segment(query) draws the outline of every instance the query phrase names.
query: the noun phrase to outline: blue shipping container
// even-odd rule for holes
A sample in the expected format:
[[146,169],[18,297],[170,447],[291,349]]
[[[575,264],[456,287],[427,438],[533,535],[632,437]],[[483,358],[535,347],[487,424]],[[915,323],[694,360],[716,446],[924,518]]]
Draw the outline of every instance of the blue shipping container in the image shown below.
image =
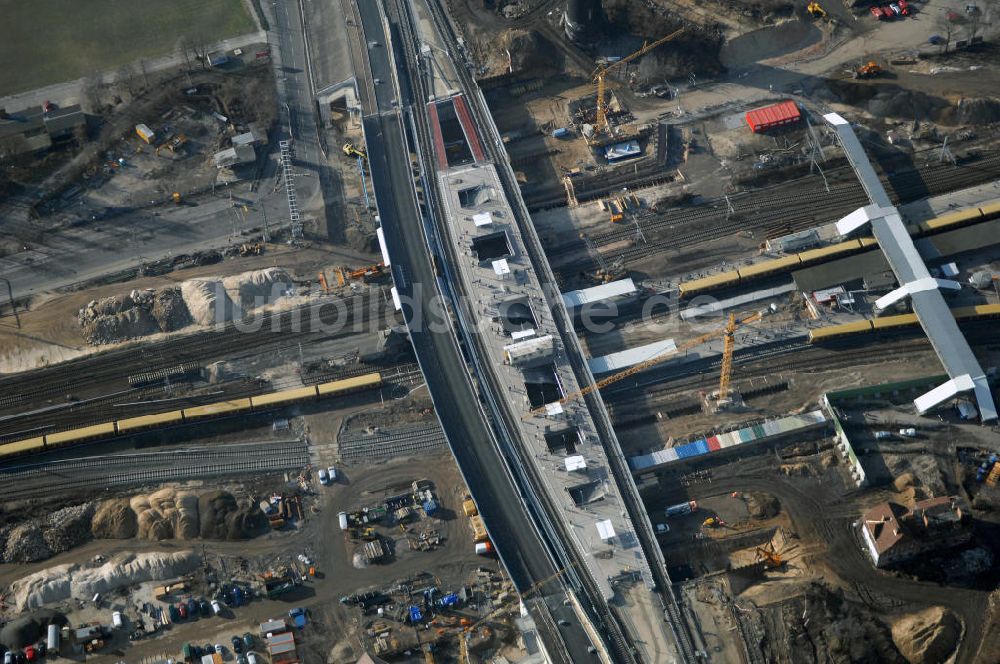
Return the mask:
[[674,448],[677,450],[678,458],[683,459],[689,458],[698,455],[695,449],[691,444],[687,444]]
[[710,451],[708,444],[706,440],[702,439],[694,443],[699,454],[706,454]]

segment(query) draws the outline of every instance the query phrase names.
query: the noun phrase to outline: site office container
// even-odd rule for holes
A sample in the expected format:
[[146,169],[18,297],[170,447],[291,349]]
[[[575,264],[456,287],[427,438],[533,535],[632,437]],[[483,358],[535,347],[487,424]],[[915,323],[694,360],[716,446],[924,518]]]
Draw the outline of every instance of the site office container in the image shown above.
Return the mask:
[[795,123],[801,119],[801,113],[796,103],[790,100],[746,112],[746,122],[754,133],[764,132],[770,129]]

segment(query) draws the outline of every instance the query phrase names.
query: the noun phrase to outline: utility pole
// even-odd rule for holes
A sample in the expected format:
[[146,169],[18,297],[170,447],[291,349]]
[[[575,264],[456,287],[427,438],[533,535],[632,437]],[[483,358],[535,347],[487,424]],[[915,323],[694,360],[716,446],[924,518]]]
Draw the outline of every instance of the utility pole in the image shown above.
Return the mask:
[[20,327],[20,322],[12,292],[12,286],[10,282],[7,278],[0,277],[7,285],[8,296],[11,307],[12,312],[15,317],[16,324],[19,329]]

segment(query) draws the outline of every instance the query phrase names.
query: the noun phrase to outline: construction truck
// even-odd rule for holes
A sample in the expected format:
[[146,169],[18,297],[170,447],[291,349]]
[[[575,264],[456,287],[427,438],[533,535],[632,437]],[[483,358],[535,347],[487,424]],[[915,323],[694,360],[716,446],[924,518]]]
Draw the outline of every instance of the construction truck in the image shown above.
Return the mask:
[[363,159],[367,159],[366,151],[362,148],[357,147],[348,142],[342,146],[342,150],[346,157],[355,157]]
[[854,70],[854,79],[869,79],[881,76],[883,72],[882,67],[877,63],[873,61],[869,61]]

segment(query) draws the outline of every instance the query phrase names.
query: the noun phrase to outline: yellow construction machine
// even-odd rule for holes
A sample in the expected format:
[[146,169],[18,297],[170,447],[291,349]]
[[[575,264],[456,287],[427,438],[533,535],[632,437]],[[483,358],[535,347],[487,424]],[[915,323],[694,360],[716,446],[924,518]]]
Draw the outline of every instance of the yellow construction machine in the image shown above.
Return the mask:
[[881,66],[872,60],[854,69],[854,78],[859,79],[867,79],[880,77],[883,71]]
[[807,7],[808,12],[815,18],[820,18],[824,19],[828,18],[828,15],[824,8],[817,2],[813,1],[808,4]]
[[345,156],[362,158],[366,160],[367,156],[366,151],[362,148],[357,147],[348,142],[342,146],[342,150]]

